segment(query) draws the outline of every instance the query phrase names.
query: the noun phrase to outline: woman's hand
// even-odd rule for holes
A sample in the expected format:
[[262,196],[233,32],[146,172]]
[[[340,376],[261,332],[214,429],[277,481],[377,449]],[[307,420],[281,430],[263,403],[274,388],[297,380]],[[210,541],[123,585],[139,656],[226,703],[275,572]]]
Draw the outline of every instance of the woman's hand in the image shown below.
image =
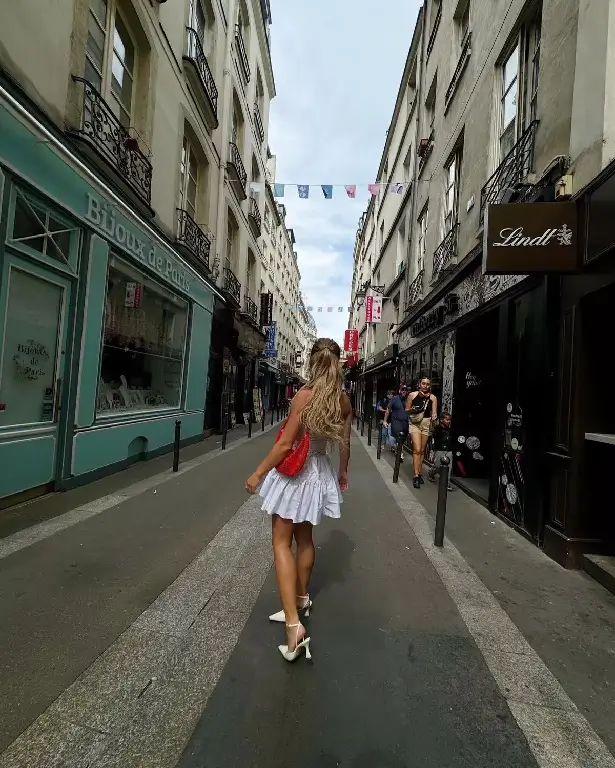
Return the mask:
[[255,494],[258,488],[263,480],[263,476],[257,472],[254,472],[247,481],[246,480],[245,489],[251,494]]
[[348,475],[347,471],[345,472],[340,472],[338,475],[338,480],[341,490],[344,494],[348,489]]

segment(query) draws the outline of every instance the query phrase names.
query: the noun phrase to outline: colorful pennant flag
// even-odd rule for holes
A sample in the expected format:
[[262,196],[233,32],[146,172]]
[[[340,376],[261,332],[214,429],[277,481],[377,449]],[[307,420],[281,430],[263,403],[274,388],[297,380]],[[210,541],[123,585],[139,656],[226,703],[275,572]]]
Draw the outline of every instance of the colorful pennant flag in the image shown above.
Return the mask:
[[353,199],[356,198],[356,193],[357,189],[356,185],[345,185],[345,189],[348,197]]
[[333,186],[331,185],[321,185],[322,191],[325,198],[326,199],[332,199],[333,195]]
[[392,191],[397,194],[402,194],[404,189],[404,185],[401,183],[395,183],[391,185]]
[[322,307],[318,307],[317,312],[321,313],[323,308]]
[[333,311],[333,307],[327,307],[327,312],[331,312]]
[[309,195],[309,185],[307,185],[301,184],[303,185],[298,185],[298,192],[299,198],[304,199],[308,199]]
[[373,184],[368,184],[368,189],[369,193],[373,196],[377,196],[379,194],[380,190],[380,184],[378,183],[371,183]]
[[279,198],[283,198],[285,193],[285,185],[283,184],[275,183],[274,186],[274,197]]
[[308,306],[307,309],[308,312],[312,312],[314,308],[312,307],[314,306]]
[[338,307],[338,312],[343,312],[344,310],[344,308],[342,307]]

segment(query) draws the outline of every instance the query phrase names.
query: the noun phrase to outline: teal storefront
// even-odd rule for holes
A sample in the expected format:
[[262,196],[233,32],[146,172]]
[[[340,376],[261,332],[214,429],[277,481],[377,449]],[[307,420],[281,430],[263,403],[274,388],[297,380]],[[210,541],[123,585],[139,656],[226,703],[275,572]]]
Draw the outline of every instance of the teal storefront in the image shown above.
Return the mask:
[[202,439],[214,294],[215,289],[177,254],[172,247],[92,174],[59,142],[14,103],[0,101],[0,508],[33,495],[82,483],[172,448],[175,420],[181,419],[182,442]]

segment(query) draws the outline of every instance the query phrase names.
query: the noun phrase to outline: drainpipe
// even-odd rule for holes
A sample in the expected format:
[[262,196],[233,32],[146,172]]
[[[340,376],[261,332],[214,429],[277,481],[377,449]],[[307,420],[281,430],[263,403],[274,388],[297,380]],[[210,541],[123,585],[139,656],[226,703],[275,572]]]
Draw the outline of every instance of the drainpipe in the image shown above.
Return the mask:
[[[419,143],[421,127],[421,110],[423,87],[423,83],[425,75],[424,68],[424,61],[425,47],[427,43],[426,39],[427,23],[427,4],[425,3],[423,7],[422,30],[419,63],[419,78],[416,97],[417,102],[416,109],[417,120],[416,123],[414,148],[415,146],[414,161],[413,186],[409,229],[410,234],[413,230],[413,225],[416,220],[416,206],[418,186],[418,180],[419,158],[417,150]],[[411,268],[411,255],[409,252],[407,268],[406,272],[407,276],[406,280],[410,280]],[[409,239],[409,245],[413,246],[413,240]],[[406,293],[409,286],[409,283],[406,287]]]
[[223,269],[223,250],[225,243],[225,238],[223,232],[225,208],[225,193],[226,166],[229,153],[229,129],[232,106],[232,79],[231,75],[232,59],[232,47],[235,29],[236,4],[237,0],[230,0],[227,19],[227,30],[222,89],[222,112],[220,128],[221,141],[216,220],[216,251],[215,262],[217,262],[219,271],[218,284],[222,281]]

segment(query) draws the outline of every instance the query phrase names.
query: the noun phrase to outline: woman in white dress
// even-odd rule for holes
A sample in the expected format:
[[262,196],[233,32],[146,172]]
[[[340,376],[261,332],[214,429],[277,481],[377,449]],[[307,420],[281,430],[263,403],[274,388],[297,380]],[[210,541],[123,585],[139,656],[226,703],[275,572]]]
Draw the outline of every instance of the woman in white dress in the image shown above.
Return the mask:
[[[278,647],[286,661],[293,661],[304,651],[310,659],[309,638],[299,619],[299,612],[308,617],[311,604],[308,588],[315,557],[312,530],[324,517],[339,518],[343,492],[347,491],[352,411],[348,396],[342,392],[341,353],[339,345],[333,339],[316,340],[310,355],[310,378],[308,384],[295,394],[283,433],[268,455],[245,484],[249,493],[256,493],[262,482],[263,509],[272,517],[272,540],[276,573],[283,610],[269,618],[273,621],[285,622],[287,643]],[[290,454],[307,431],[310,437],[310,450],[302,469],[293,477],[283,475],[275,469]],[[331,446],[339,447],[340,458],[338,473],[334,470],[327,449]],[[296,556],[292,550],[293,538],[296,543]]]

